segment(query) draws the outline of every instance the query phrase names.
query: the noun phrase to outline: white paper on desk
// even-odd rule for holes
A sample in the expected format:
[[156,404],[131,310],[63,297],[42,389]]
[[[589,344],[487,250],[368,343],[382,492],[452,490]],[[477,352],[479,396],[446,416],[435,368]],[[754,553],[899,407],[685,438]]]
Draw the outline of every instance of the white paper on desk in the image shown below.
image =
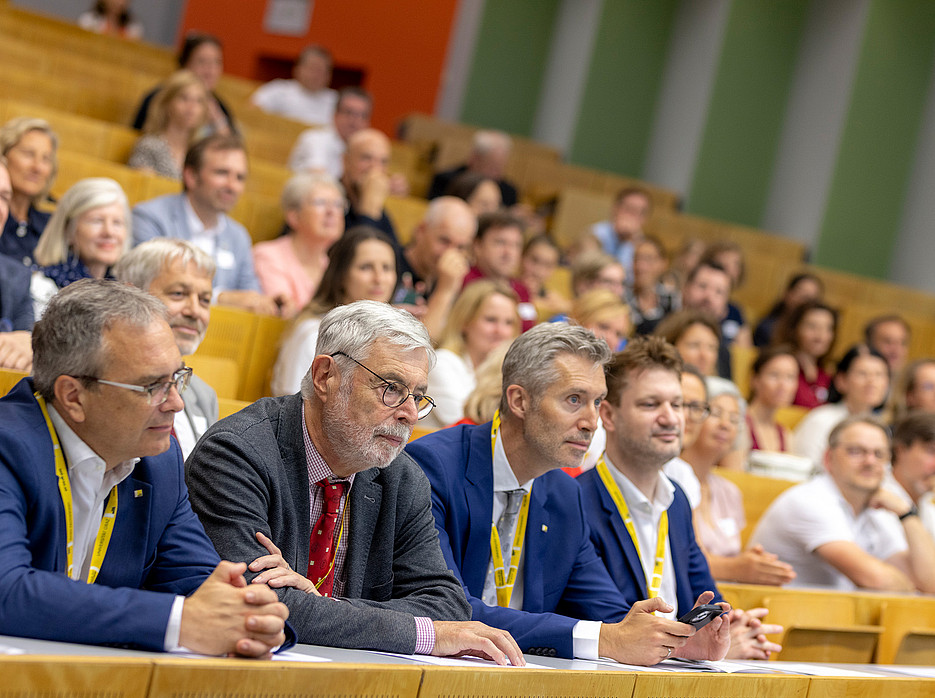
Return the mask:
[[926,666],[886,665],[881,665],[880,668],[888,673],[899,673],[908,676],[916,677],[935,678],[935,667]]
[[25,650],[21,648],[5,645],[0,645],[0,655],[15,655],[26,654]]
[[880,674],[869,672],[864,672],[819,664],[778,661],[775,663],[777,669],[783,672],[792,672],[805,675],[827,677],[879,677]]
[[289,650],[288,650],[273,654],[272,659],[276,661],[313,662],[329,662],[333,661],[332,659],[313,655],[309,655]]
[[[501,666],[490,660],[477,657],[439,657],[428,655],[424,655],[383,652],[376,652],[379,654],[405,659],[421,663],[443,666],[463,667],[466,666],[482,666],[494,668],[513,668],[512,665]],[[528,663],[524,666],[531,668],[546,669],[551,668],[541,665]]]

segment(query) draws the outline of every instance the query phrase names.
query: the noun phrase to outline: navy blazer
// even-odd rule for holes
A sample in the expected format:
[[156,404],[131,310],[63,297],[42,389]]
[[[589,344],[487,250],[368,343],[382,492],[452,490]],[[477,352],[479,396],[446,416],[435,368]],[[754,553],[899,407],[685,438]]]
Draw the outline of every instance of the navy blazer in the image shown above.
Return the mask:
[[[648,598],[645,574],[635,547],[611,497],[595,468],[580,475],[577,480],[581,488],[590,529],[591,539],[614,581],[629,603]],[[723,600],[708,567],[708,563],[695,538],[691,509],[686,496],[678,484],[674,483],[675,487],[675,498],[668,510],[669,528],[669,542],[675,574],[678,615],[684,614],[693,607],[698,596],[704,591],[714,591],[715,597],[712,603]],[[671,604],[676,602],[670,599],[664,599]]]
[[23,379],[0,402],[0,634],[78,643],[131,645],[161,652],[174,595],[188,595],[200,586],[220,560],[189,504],[180,452],[175,441],[166,453],[141,459],[130,476],[118,485],[118,514],[109,547],[95,585],[67,579],[65,518],[54,467],[53,447],[43,415],[33,395],[32,379]]
[[0,255],[0,319],[5,320],[9,323],[9,329],[15,331],[31,331],[34,323],[34,316],[32,299],[29,291],[31,275],[29,268],[19,262],[7,257]]
[[407,445],[407,451],[420,465],[431,482],[433,511],[442,549],[449,566],[462,583],[473,611],[473,619],[510,631],[523,651],[573,658],[572,630],[578,619],[616,622],[630,610],[591,544],[580,491],[574,480],[558,469],[537,477],[532,488],[523,554],[524,576],[523,610],[488,606],[480,601],[490,558],[490,536],[493,513],[493,467],[489,424],[477,426],[459,426],[437,431]]

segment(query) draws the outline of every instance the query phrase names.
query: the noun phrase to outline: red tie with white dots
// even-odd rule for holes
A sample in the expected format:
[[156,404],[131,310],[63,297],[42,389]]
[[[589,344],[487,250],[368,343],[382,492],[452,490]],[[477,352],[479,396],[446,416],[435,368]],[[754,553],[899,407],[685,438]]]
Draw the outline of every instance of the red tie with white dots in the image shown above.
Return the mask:
[[342,482],[331,483],[324,479],[316,483],[323,491],[325,505],[323,513],[311,531],[309,546],[309,560],[307,578],[313,582],[322,596],[331,596],[334,582],[334,571],[333,560],[335,555],[334,542],[334,532],[338,518],[340,502],[346,483]]

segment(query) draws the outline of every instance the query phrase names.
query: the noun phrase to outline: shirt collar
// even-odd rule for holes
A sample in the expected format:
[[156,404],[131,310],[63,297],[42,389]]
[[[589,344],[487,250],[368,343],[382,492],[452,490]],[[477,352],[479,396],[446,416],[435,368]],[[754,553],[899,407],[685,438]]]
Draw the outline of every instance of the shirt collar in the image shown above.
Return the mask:
[[[100,467],[106,468],[106,465],[101,457],[76,434],[51,404],[47,404],[48,412],[62,448],[68,470],[72,472],[82,466],[87,468]],[[106,474],[104,477],[112,481],[111,486],[119,483],[128,477],[140,459],[134,458],[119,464]]]
[[647,511],[654,506],[662,510],[668,510],[674,501],[674,486],[667,476],[660,469],[658,473],[658,481],[655,489],[653,502],[649,501],[643,493],[615,466],[606,452],[603,457],[614,480],[621,492],[629,507],[634,509],[639,507]]
[[533,479],[523,483],[519,483],[510,465],[505,452],[502,440],[502,428],[495,440],[493,456],[493,486],[494,492],[505,492],[517,489],[523,489],[529,492],[531,491]]
[[217,225],[211,228],[206,227],[194,209],[187,193],[183,195],[183,207],[188,225],[193,235],[216,235],[222,229],[225,217],[225,213],[217,213]]

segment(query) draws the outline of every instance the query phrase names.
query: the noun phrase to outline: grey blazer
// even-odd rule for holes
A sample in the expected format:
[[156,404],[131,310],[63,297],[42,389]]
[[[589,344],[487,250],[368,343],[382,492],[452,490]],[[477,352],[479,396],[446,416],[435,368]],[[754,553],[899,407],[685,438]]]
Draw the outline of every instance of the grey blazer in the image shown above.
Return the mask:
[[[214,257],[217,267],[213,283],[215,291],[236,290],[262,290],[254,270],[250,236],[244,226],[223,215],[221,219],[223,226],[218,235]],[[182,239],[191,242],[194,235],[189,226],[184,206],[185,194],[181,193],[158,197],[138,204],[132,209],[133,227],[133,244],[135,245],[155,237],[166,237]]]
[[184,411],[197,441],[210,426],[218,421],[219,409],[217,394],[204,380],[193,374],[189,385],[183,396],[184,406]]
[[[447,567],[439,545],[431,511],[430,484],[420,469],[405,452],[384,469],[373,468],[357,473],[351,493],[345,596],[339,599],[324,598],[289,588],[277,592],[290,611],[290,620],[301,643],[408,653],[414,652],[416,637],[414,616],[428,617],[434,620],[468,620],[472,614],[461,587]],[[307,567],[310,529],[309,481],[303,439],[300,395],[264,399],[215,424],[201,439],[185,464],[192,506],[223,559],[249,562],[267,552],[255,539],[255,531],[265,532],[277,545],[292,568],[303,573]]]

